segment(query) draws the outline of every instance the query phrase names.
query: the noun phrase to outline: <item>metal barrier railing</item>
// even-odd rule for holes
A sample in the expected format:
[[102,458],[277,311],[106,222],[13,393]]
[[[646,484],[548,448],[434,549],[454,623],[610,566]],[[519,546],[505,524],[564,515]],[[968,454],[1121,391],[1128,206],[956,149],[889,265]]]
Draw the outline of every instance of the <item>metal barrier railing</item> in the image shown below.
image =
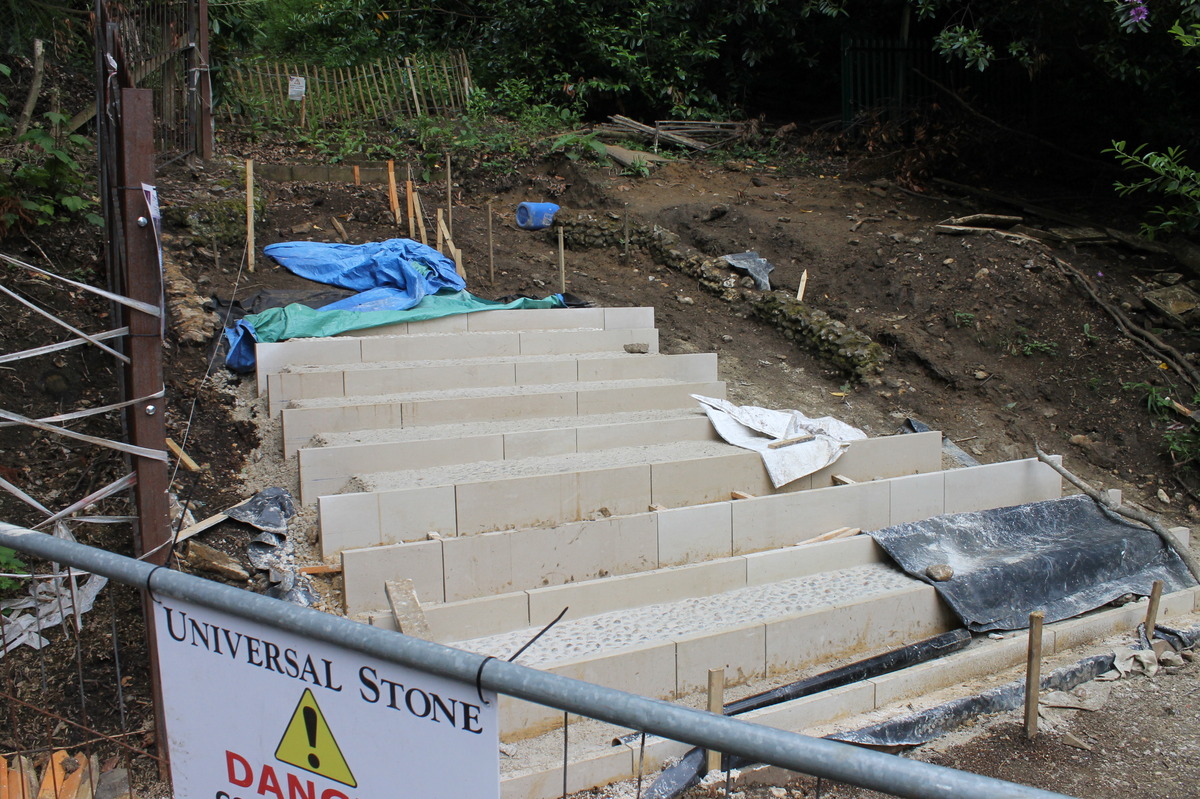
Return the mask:
[[628,693],[403,635],[209,581],[0,522],[0,545],[43,559],[72,566],[150,591],[155,595],[174,598],[452,680],[614,724],[822,778],[916,799],[1063,799],[1063,795],[823,739],[817,739]]

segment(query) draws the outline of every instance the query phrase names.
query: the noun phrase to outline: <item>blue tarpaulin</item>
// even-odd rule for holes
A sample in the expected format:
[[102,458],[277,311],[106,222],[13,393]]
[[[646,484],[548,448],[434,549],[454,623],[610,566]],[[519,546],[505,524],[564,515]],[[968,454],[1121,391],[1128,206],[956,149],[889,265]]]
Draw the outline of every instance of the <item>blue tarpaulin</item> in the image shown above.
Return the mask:
[[556,294],[540,300],[524,298],[505,303],[483,299],[465,291],[465,281],[456,273],[454,262],[432,248],[406,238],[354,245],[313,242],[289,242],[270,245],[263,250],[295,274],[325,284],[360,291],[360,293],[315,309],[296,303],[246,316],[224,332],[230,347],[225,362],[232,371],[251,372],[255,364],[254,344],[303,337],[324,337],[355,330],[485,310],[567,307],[562,295]]

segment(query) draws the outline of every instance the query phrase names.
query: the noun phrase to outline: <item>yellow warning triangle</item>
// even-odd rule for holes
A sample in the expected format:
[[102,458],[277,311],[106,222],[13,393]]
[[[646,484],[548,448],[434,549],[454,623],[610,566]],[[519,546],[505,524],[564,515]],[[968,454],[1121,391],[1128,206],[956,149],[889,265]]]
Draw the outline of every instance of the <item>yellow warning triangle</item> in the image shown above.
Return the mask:
[[275,754],[277,760],[351,787],[357,787],[356,781],[310,689],[305,689],[277,748]]

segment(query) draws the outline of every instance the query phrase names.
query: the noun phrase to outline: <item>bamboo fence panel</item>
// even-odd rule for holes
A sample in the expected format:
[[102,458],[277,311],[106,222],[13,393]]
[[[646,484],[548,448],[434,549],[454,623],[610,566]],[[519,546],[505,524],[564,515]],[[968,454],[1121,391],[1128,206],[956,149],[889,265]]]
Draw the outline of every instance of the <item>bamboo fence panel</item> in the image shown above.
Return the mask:
[[[308,126],[392,123],[395,119],[437,114],[456,114],[464,111],[471,95],[470,69],[464,53],[456,51],[441,57],[417,56],[388,59],[369,64],[337,68],[282,62],[265,62],[232,67],[227,70],[225,114],[230,121],[264,123],[289,128],[297,126],[303,116]],[[306,87],[304,103],[288,100],[290,77],[303,77]]]

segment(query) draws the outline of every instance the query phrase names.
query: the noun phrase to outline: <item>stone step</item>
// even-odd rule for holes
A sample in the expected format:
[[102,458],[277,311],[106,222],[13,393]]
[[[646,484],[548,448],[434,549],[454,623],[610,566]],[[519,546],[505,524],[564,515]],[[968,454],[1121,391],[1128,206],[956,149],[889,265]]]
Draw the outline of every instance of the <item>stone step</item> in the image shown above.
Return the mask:
[[[396,544],[344,549],[341,554],[345,607],[350,614],[386,609],[385,580],[411,579],[422,602],[433,606],[497,598],[495,613],[514,614],[519,622],[528,606],[512,592],[541,590],[551,586],[753,554],[788,547],[843,526],[871,530],[948,513],[975,511],[1055,498],[1061,494],[1061,477],[1036,458],[946,471],[937,471],[873,481],[584,521],[550,527],[530,528]],[[891,454],[900,462],[908,458],[920,462],[922,447],[937,453],[937,434],[929,433],[924,440],[906,442],[912,449]],[[865,453],[886,439],[870,439],[856,443]],[[361,520],[364,527],[378,529],[378,514]],[[862,453],[860,459],[878,464],[881,459]],[[834,467],[853,457],[853,448]]]
[[619,413],[580,417],[554,417],[350,432],[317,436],[314,446],[298,450],[302,504],[314,504],[320,495],[342,493],[353,474],[471,463],[477,461],[503,461],[643,444],[719,439],[706,415],[698,408]]
[[714,353],[670,355],[586,353],[548,356],[490,356],[470,358],[287,368],[283,373],[268,375],[268,395],[271,415],[276,415],[291,400],[391,394],[417,391],[614,380],[660,378],[688,381],[716,381],[717,359]]
[[432,531],[449,538],[523,527],[546,527],[582,520],[642,513],[653,507],[681,508],[725,501],[738,494],[758,497],[831,485],[835,474],[856,482],[940,469],[940,434],[926,433],[855,441],[836,463],[775,490],[759,454],[721,441],[684,441],[494,462],[482,462],[355,476],[344,494],[319,497],[322,554],[326,558],[343,549],[422,540]]
[[694,407],[693,394],[724,398],[726,384],[715,381],[682,381],[667,379],[633,379],[577,383],[546,384],[416,392],[372,396],[294,400],[282,411],[284,455],[288,458],[318,434],[362,430],[543,417],[582,416],[620,412],[674,409]]
[[646,344],[650,353],[658,352],[658,334],[654,326],[653,308],[595,308],[587,309],[558,309],[482,312],[355,331],[331,338],[299,339],[256,345],[258,393],[266,393],[269,375],[291,365],[341,364],[422,359],[460,358],[484,355],[548,355],[598,351],[621,352],[626,344]]

